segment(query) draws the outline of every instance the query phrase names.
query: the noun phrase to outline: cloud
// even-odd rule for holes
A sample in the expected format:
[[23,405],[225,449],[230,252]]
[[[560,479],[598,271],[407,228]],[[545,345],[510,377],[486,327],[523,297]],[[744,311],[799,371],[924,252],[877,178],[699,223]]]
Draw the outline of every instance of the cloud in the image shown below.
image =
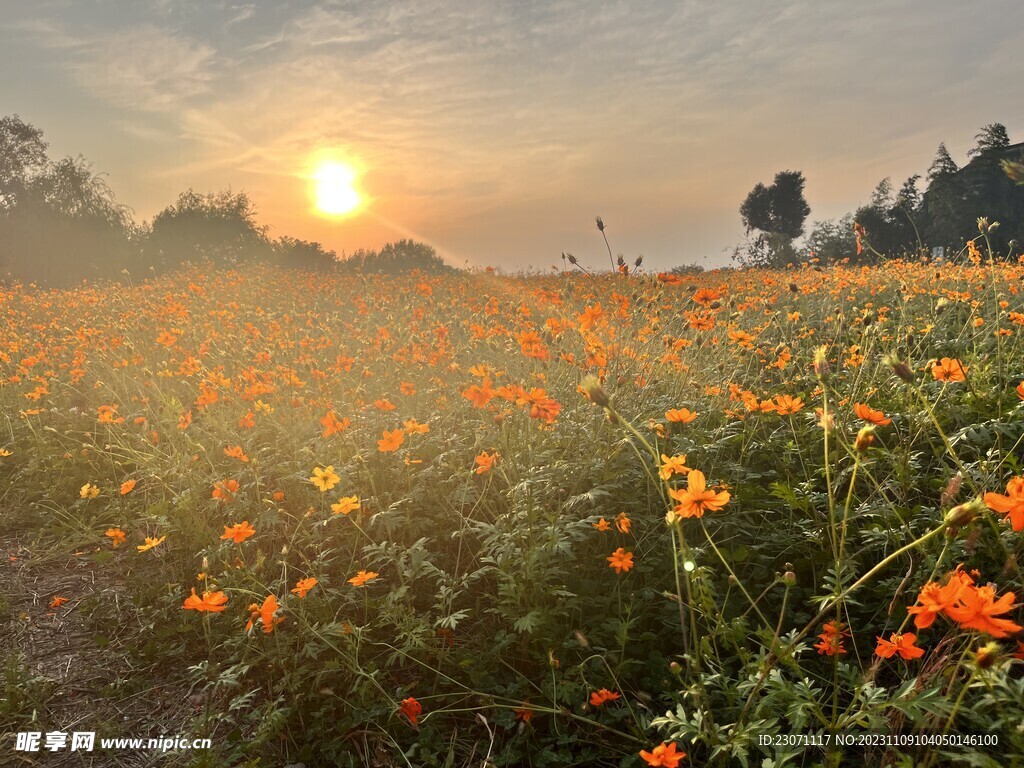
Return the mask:
[[36,20],[20,23],[20,29],[34,36],[44,48],[62,53],[59,64],[67,70],[82,89],[117,107],[164,113],[176,111],[191,101],[211,93],[214,79],[216,51],[210,46],[152,25],[141,25],[115,31],[72,30],[50,22]]

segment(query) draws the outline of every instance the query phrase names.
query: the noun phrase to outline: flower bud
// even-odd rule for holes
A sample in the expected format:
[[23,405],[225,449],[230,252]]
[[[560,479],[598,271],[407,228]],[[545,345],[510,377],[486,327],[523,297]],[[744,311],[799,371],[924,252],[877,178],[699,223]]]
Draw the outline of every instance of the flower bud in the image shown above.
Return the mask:
[[603,232],[605,228],[605,225],[601,216],[596,216],[595,218],[596,224],[598,229]]
[[947,525],[953,528],[958,528],[966,526],[974,520],[986,507],[981,498],[975,498],[950,510],[945,516],[945,521]]
[[609,408],[611,401],[607,393],[603,388],[599,380],[594,375],[587,375],[581,383],[580,388],[586,398],[597,405],[604,408]]
[[915,380],[915,376],[908,364],[902,361],[894,355],[887,355],[883,361],[892,369],[893,373],[905,382],[911,383]]
[[975,651],[975,661],[980,669],[989,669],[998,661],[1000,652],[1000,646],[994,642],[990,642]]
[[787,570],[782,576],[782,580],[784,584],[788,587],[795,586],[797,582],[797,578],[795,573],[791,570]]
[[813,367],[816,374],[820,379],[826,379],[830,371],[830,367],[826,355],[827,348],[824,344],[816,348],[814,352]]
[[863,453],[873,444],[875,439],[874,435],[875,429],[875,425],[866,425],[860,429],[857,435],[855,443],[855,448],[858,452]]

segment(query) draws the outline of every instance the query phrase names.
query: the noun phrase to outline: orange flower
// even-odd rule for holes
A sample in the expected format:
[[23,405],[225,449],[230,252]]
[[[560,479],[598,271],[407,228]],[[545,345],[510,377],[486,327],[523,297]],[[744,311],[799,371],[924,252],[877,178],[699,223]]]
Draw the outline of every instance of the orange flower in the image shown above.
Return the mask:
[[483,386],[473,385],[461,393],[467,399],[477,408],[483,408],[489,403],[495,393],[491,390],[489,380],[484,379]]
[[184,412],[180,416],[177,424],[177,428],[183,431],[187,429],[191,424],[193,419],[191,409],[190,411]]
[[357,511],[361,508],[360,501],[358,496],[348,496],[339,498],[338,503],[332,504],[331,509],[334,514],[348,514],[353,511]]
[[360,570],[354,577],[349,579],[348,582],[349,583],[356,587],[361,587],[370,581],[379,577],[379,573],[370,571]]
[[986,585],[981,587],[965,589],[960,593],[959,602],[946,610],[947,615],[965,629],[974,629],[997,638],[1005,638],[1020,631],[1021,627],[1008,619],[996,617],[1015,608],[1015,593],[1007,592],[996,600],[994,587]]
[[660,477],[664,480],[668,480],[675,474],[687,474],[691,469],[685,466],[686,455],[680,455],[669,457],[662,453],[659,471]]
[[849,632],[841,622],[834,620],[826,623],[823,627],[823,631],[818,635],[819,641],[815,646],[819,653],[829,656],[847,654],[843,644],[844,638],[849,636]]
[[65,597],[59,596],[54,596],[49,604],[49,608],[54,609],[60,608],[61,606],[70,601],[70,599]]
[[651,751],[640,750],[639,756],[650,766],[654,767],[673,768],[678,768],[680,761],[686,757],[686,753],[677,751],[675,742],[667,743],[663,742]]
[[631,531],[631,519],[623,512],[616,517],[615,524],[617,529],[620,533],[627,534]]
[[528,723],[532,720],[534,713],[530,707],[530,703],[527,701],[523,701],[520,707],[514,709],[513,712],[516,718],[524,723]]
[[403,422],[404,431],[409,435],[414,434],[424,434],[429,433],[430,429],[429,424],[421,424],[415,419],[410,419]]
[[325,438],[344,431],[349,428],[351,421],[347,418],[338,419],[335,411],[331,410],[318,421],[322,427],[322,434]]
[[598,530],[604,532],[610,530],[610,524],[607,520],[602,517],[597,523],[591,524]]
[[384,430],[382,439],[378,440],[378,447],[380,452],[395,452],[404,443],[405,437],[405,432],[401,429]]
[[264,633],[269,634],[283,621],[282,617],[275,618],[275,614],[279,608],[279,606],[275,595],[271,594],[264,601],[262,605],[258,605],[254,603],[249,606],[250,616],[244,631],[247,633],[251,630],[257,618],[261,621]]
[[973,579],[958,567],[948,578],[946,585],[941,587],[936,582],[928,582],[921,588],[916,605],[908,608],[908,614],[915,616],[915,626],[921,630],[932,625],[939,614],[945,612],[956,603],[963,590],[973,586]]
[[665,412],[665,417],[669,422],[676,423],[689,423],[693,421],[697,418],[698,414],[686,408],[681,408],[679,409],[670,409]]
[[[245,429],[252,429],[255,425],[255,416],[252,411],[249,411],[241,417],[238,423],[238,427]],[[191,421],[191,411],[189,414],[189,421]]]
[[145,537],[145,544],[137,546],[137,551],[142,552],[148,551],[159,545],[165,541],[166,535],[158,538]]
[[793,397],[789,395],[779,395],[774,398],[772,409],[781,416],[795,414],[804,407],[804,403],[801,397]]
[[679,503],[674,510],[682,518],[702,517],[705,511],[719,511],[729,500],[731,496],[728,491],[715,492],[706,488],[706,479],[704,473],[693,468],[687,476],[687,490],[669,489],[669,495]]
[[418,726],[418,718],[422,712],[422,706],[414,697],[408,697],[401,701],[399,707],[402,714],[407,717],[412,725]]
[[117,414],[118,407],[115,403],[114,405],[101,405],[98,409],[98,421],[102,423],[119,424],[125,421],[125,417],[118,417]]
[[886,417],[882,411],[874,409],[865,404],[859,403],[854,403],[854,411],[858,418],[869,423],[880,426],[891,424],[891,419]]
[[296,587],[291,590],[292,593],[297,594],[299,598],[304,598],[313,587],[317,585],[318,581],[316,578],[311,577],[309,578],[301,579],[296,583]]
[[388,412],[396,409],[396,406],[387,399],[383,398],[374,401],[374,404],[377,409],[382,412]]
[[249,457],[244,452],[240,445],[235,445],[233,446],[229,446],[224,449],[224,454],[229,457],[238,459],[244,463],[249,462]]
[[617,574],[629,571],[634,565],[632,552],[627,552],[624,548],[619,547],[609,556],[605,559],[610,563],[609,567],[614,568]]
[[1022,400],[1024,400],[1024,380],[1017,385],[1015,390],[1018,396]]
[[212,498],[215,498],[225,503],[227,503],[233,500],[240,487],[238,481],[233,479],[226,480],[215,483],[214,489],[212,493]]
[[1024,476],[1019,476],[1011,479],[1007,482],[1005,495],[991,492],[984,495],[984,503],[991,509],[1002,514],[1009,520],[1014,531],[1024,530]]
[[121,484],[120,489],[120,494],[125,495],[129,493],[136,487],[137,481],[134,479],[129,479]]
[[925,651],[915,645],[917,638],[914,633],[892,633],[888,640],[877,636],[877,646],[875,652],[878,657],[887,659],[897,654],[906,661],[921,657]]
[[224,534],[219,538],[222,540],[231,540],[238,544],[241,543],[255,534],[255,529],[253,529],[247,520],[232,526],[224,526]]
[[111,527],[113,528],[108,528],[104,535],[111,539],[111,544],[112,548],[117,548],[126,541],[126,533],[118,527]]
[[489,454],[485,451],[475,457],[475,462],[477,466],[474,473],[480,475],[489,472],[497,464],[498,456],[497,452]]
[[935,379],[939,381],[960,382],[965,381],[966,377],[966,369],[960,360],[944,357],[932,365],[932,373]]
[[618,691],[613,692],[605,688],[599,690],[591,693],[589,699],[590,706],[599,707],[608,702],[617,700],[622,697]]
[[191,595],[187,598],[182,606],[184,610],[195,610],[199,612],[221,612],[225,610],[228,597],[221,591],[204,591],[201,599],[196,593],[195,588],[191,588]]

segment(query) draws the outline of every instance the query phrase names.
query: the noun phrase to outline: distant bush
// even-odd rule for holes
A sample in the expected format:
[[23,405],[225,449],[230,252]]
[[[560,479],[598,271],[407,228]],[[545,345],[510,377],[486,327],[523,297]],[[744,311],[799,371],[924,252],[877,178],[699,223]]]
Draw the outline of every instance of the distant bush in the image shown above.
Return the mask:
[[303,240],[287,236],[283,236],[273,243],[274,260],[282,267],[312,270],[324,270],[331,269],[337,266],[339,262],[336,252],[332,250],[326,250],[319,242]]
[[442,274],[456,272],[455,268],[446,263],[431,246],[408,239],[386,244],[380,251],[361,249],[341,261],[343,266],[353,272],[394,274],[406,273],[416,270],[429,273]]

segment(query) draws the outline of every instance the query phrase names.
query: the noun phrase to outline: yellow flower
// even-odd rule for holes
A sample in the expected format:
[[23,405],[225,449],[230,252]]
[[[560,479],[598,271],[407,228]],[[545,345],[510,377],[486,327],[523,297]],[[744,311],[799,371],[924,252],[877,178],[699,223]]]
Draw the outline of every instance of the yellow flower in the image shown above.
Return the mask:
[[139,552],[144,552],[150,550],[164,542],[167,536],[163,536],[159,538],[145,537],[145,544],[136,546]]
[[99,495],[100,491],[99,487],[87,482],[87,483],[80,488],[80,497],[84,499],[91,498],[95,498]]
[[333,465],[325,468],[317,467],[313,470],[313,474],[309,479],[322,493],[332,488],[340,482],[340,478],[334,471]]
[[334,514],[348,514],[353,511],[357,511],[361,508],[358,496],[341,497],[338,502],[332,505],[331,508]]

